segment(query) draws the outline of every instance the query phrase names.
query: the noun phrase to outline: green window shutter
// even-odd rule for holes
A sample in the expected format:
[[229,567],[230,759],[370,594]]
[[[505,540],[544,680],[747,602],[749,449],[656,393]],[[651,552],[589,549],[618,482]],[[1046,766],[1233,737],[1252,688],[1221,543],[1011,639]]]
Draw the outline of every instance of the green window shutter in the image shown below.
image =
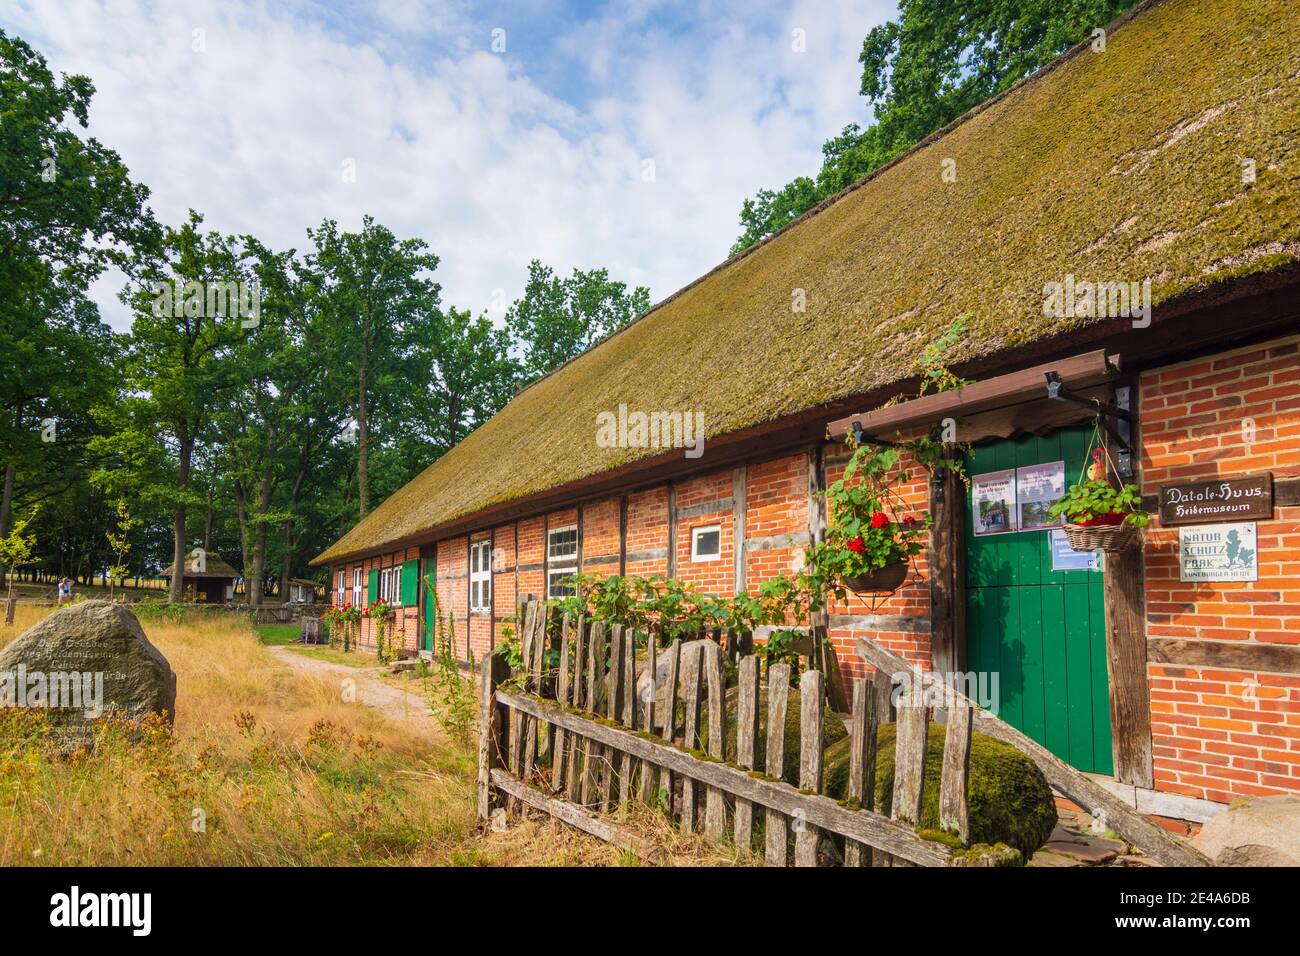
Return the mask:
[[368,574],[367,602],[367,606],[373,603],[378,598],[378,575],[379,573],[377,569],[371,569]]
[[419,568],[419,558],[405,561],[402,565],[400,595],[402,606],[415,606],[418,602]]

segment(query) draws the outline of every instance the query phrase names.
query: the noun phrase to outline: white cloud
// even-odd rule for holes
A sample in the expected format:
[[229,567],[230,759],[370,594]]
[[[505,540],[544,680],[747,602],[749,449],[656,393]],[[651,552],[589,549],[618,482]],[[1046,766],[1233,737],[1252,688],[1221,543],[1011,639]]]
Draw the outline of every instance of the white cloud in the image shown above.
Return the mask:
[[[0,14],[0,25],[32,42],[58,71],[89,74],[98,89],[91,109],[92,133],[120,152],[135,177],[151,187],[153,208],[163,222],[178,223],[192,206],[223,232],[251,232],[277,247],[305,247],[305,230],[327,216],[353,228],[367,212],[402,236],[419,235],[439,254],[443,300],[480,311],[499,288],[511,299],[521,291],[530,257],[560,268],[607,266],[615,277],[648,286],[658,301],[721,261],[738,230],[737,215],[743,197],[819,168],[821,141],[867,113],[858,87],[857,55],[867,28],[892,15],[894,5],[872,0],[827,5],[809,0],[701,7],[698,23],[655,29],[652,2],[581,22],[551,39],[545,63],[515,30],[506,57],[489,52],[491,22],[462,2],[381,3],[364,24],[313,5],[274,8],[255,2],[148,4],[106,0],[73,4],[26,3]],[[119,328],[127,322],[112,280],[99,284],[95,296]],[[792,52],[789,32],[797,26],[807,31],[807,53]],[[656,182],[641,181],[644,158],[655,160]],[[344,183],[342,163],[356,161],[356,183]],[[566,93],[554,81],[562,68],[573,85]]]

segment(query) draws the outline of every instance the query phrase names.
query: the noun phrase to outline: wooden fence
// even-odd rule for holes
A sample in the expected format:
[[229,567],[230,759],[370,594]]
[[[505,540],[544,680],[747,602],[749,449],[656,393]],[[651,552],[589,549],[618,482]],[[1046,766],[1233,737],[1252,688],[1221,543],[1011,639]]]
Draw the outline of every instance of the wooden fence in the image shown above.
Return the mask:
[[[789,664],[771,664],[763,681],[747,635],[714,632],[710,640],[671,643],[665,650],[629,627],[554,618],[545,604],[530,600],[519,609],[523,667],[515,674],[498,654],[485,659],[481,677],[478,808],[483,821],[528,805],[606,840],[643,851],[642,843],[619,824],[617,808],[634,801],[659,806],[682,828],[733,841],[742,854],[761,854],[769,865],[950,865],[954,852],[947,843],[918,835],[929,709],[907,693],[899,699],[891,810],[888,817],[874,807],[877,729],[891,702],[888,674],[880,681],[857,680],[852,693],[847,801],[823,795],[823,754],[826,687],[822,671],[809,669],[799,680],[800,740],[785,740],[791,687]],[[940,798],[940,827],[968,843],[967,793],[972,707],[964,701],[948,709]],[[782,780],[787,746],[798,746],[798,786]],[[758,752],[760,701],[766,700],[766,748]],[[667,655],[665,687],[655,686],[660,655]]]

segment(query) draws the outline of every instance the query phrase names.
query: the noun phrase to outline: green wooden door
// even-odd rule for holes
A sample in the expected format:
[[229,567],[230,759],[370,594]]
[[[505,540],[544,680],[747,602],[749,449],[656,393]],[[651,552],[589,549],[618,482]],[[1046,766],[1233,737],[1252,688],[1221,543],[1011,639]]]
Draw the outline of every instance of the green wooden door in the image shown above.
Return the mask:
[[437,617],[437,607],[436,596],[429,586],[429,582],[433,580],[434,574],[434,559],[427,558],[420,561],[424,569],[419,583],[421,598],[423,602],[424,625],[421,646],[425,650],[434,651],[434,638],[436,633]]
[[[975,536],[968,490],[967,559],[967,642],[969,671],[999,674],[999,716],[1081,771],[1113,774],[1106,662],[1102,572],[1087,570],[1053,571],[1049,532],[1042,530]],[[1067,484],[1077,479],[1088,447],[1092,426],[1062,429],[1045,436],[1001,441],[975,448],[967,461],[968,475],[1064,460]]]

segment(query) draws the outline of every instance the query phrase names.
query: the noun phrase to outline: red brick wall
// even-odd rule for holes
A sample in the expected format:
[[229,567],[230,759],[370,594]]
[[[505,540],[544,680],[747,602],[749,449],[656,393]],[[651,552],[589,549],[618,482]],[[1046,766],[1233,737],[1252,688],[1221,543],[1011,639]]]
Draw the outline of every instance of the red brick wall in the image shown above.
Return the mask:
[[[929,614],[930,604],[926,556],[924,552],[913,559],[913,570],[904,586],[883,601],[873,601],[870,596],[849,595],[846,602],[833,602],[829,608],[832,624],[830,633],[847,680],[868,675],[873,669],[854,653],[857,637],[870,637],[914,664],[928,670],[931,665]],[[907,472],[907,480],[896,485],[895,490],[902,500],[897,517],[910,515],[923,516],[929,511],[929,490],[927,473],[904,462],[900,470]],[[825,467],[827,485],[842,479],[848,456],[837,448],[835,455],[828,455]]]
[[[735,571],[733,509],[733,470],[728,469],[676,483],[676,505],[678,517],[675,540],[672,544],[676,565],[676,578],[706,593],[727,596],[734,594]],[[720,546],[718,558],[692,561],[692,540],[695,529],[717,526],[720,532]]]
[[[1300,475],[1300,373],[1295,337],[1152,371],[1140,380],[1140,410],[1144,493],[1153,494],[1163,482],[1207,479],[1271,471],[1276,478]],[[1157,789],[1224,802],[1241,795],[1300,792],[1300,677],[1246,671],[1150,664],[1148,670],[1152,699],[1154,769]],[[1161,529],[1154,520],[1147,534],[1145,560],[1148,636],[1224,640],[1266,644],[1300,644],[1300,507],[1277,507],[1274,520],[1258,522],[1259,581],[1251,583],[1179,583],[1176,529]]]
[[[1300,475],[1300,365],[1295,338],[1146,372],[1139,382],[1143,491],[1153,495],[1163,482],[1272,471],[1276,478]],[[1149,670],[1157,789],[1223,802],[1239,794],[1300,792],[1300,676],[1151,664]],[[1151,525],[1145,559],[1148,635],[1264,643],[1300,644],[1300,507],[1277,508],[1275,520],[1259,523],[1260,581],[1247,584],[1179,584],[1175,531]],[[798,568],[808,529],[808,455],[798,453],[746,466],[746,588],[753,594],[765,579]],[[675,483],[679,533],[673,544],[678,577],[706,591],[729,595],[734,589],[733,468],[726,468]],[[831,608],[831,634],[847,679],[868,674],[869,668],[852,652],[857,636],[865,630],[910,661],[930,667],[928,570],[923,554],[916,561],[917,575],[900,591],[873,607],[856,596]],[[521,596],[544,595],[544,528],[577,522],[576,508],[493,528],[497,637]],[[669,492],[666,485],[627,494],[626,574],[647,575],[667,572]],[[618,572],[620,496],[582,504],[582,553],[584,571],[611,574]],[[465,658],[468,592],[466,536],[437,542],[438,591],[444,612],[452,609],[459,657]],[[716,561],[691,562],[691,529],[711,523],[721,527],[722,553]],[[911,467],[911,478],[899,487],[904,513],[923,514],[929,504],[925,473]],[[474,616],[467,635],[477,661],[491,645],[488,619]],[[826,447],[826,484],[841,478],[846,458],[841,447]],[[415,646],[415,609],[402,610],[407,646]],[[415,556],[410,551],[364,562],[366,570]]]
[[515,589],[517,556],[515,550],[516,524],[507,524],[493,529],[493,597],[495,621],[495,633],[494,642],[502,640],[504,627],[511,626],[517,599]]

